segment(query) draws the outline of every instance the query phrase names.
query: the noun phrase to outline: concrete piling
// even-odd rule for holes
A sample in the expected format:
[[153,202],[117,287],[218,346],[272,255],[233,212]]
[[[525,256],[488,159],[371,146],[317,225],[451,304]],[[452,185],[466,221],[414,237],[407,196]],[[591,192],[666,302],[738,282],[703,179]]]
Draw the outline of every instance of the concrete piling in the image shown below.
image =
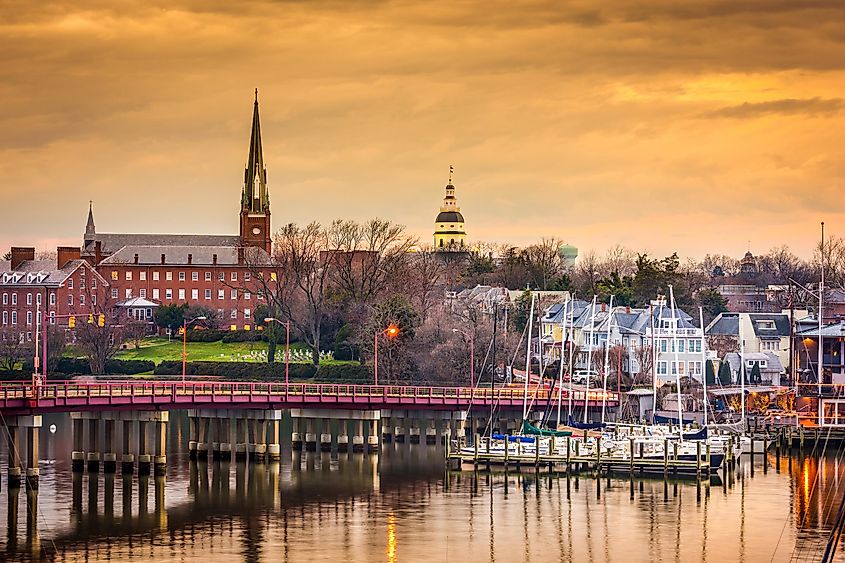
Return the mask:
[[116,470],[116,465],[117,457],[115,451],[116,450],[114,442],[115,438],[114,427],[116,422],[112,419],[106,419],[104,422],[104,442],[106,451],[103,454],[103,470],[107,473],[114,473]]
[[27,428],[27,450],[26,486],[27,490],[37,490],[39,483],[39,427],[33,425]]
[[95,473],[99,472],[100,453],[99,448],[99,420],[95,418],[90,418],[88,421],[88,452],[86,457],[87,465],[87,469],[89,473]]
[[72,462],[72,471],[84,471],[84,465],[85,456],[84,451],[84,419],[80,418],[72,418],[72,437],[73,441]]
[[129,420],[125,420],[123,423],[123,436],[121,466],[121,470],[123,474],[130,474],[134,473],[134,456],[132,452],[132,429],[133,421]]

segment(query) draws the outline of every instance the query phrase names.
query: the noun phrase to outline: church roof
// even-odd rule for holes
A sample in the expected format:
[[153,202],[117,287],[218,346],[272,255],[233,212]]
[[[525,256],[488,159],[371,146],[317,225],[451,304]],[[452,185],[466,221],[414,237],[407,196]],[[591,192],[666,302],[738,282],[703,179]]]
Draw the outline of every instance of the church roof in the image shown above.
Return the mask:
[[183,246],[201,247],[212,246],[222,246],[235,247],[240,244],[240,237],[236,235],[206,235],[184,234],[145,234],[97,233],[93,241],[89,241],[82,251],[83,255],[89,256],[94,254],[96,241],[101,241],[101,251],[104,256],[112,255],[125,246],[153,246],[160,247]]
[[464,221],[463,215],[459,212],[455,211],[442,211],[437,215],[436,222],[441,223],[463,223]]
[[[191,255],[191,265],[197,266],[214,265],[216,256],[216,265],[238,265],[239,248],[231,245],[184,245],[162,246],[125,246],[101,262],[101,264],[134,264],[136,253],[138,257],[138,264],[145,265],[162,265],[161,256],[165,256],[165,265],[188,265],[188,255]],[[269,256],[264,249],[253,247],[244,248],[247,264],[267,264],[270,260]]]

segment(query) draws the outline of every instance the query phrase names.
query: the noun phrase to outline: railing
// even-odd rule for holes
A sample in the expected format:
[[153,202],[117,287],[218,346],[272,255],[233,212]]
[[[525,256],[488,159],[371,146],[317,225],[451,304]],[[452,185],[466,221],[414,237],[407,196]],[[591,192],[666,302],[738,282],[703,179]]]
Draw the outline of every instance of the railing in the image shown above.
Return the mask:
[[[461,406],[494,402],[513,404],[523,401],[524,389],[513,387],[475,389],[460,387],[388,386],[322,383],[229,382],[133,381],[57,381],[35,386],[28,382],[0,382],[0,409],[12,402],[28,401],[31,407],[63,405],[156,404],[205,404],[210,402],[235,403],[282,403],[297,404],[364,403],[378,405],[405,404],[443,404]],[[596,391],[573,391],[572,399],[577,402],[617,402],[617,393]],[[536,404],[557,401],[559,393],[543,388],[530,387],[529,395]],[[568,391],[562,391],[561,399],[569,401]]]

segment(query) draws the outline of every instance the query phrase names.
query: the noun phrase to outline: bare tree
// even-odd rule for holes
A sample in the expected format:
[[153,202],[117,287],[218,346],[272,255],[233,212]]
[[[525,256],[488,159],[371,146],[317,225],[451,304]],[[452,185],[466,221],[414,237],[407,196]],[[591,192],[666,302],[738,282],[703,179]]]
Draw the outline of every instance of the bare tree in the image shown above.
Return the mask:
[[562,242],[554,238],[543,238],[539,243],[528,246],[524,249],[522,254],[534,287],[543,290],[547,290],[551,284],[559,278],[562,272],[562,263],[558,251]]
[[723,359],[728,352],[737,352],[739,349],[739,344],[736,337],[727,335],[713,335],[711,336],[707,336],[707,345],[708,349],[716,351],[718,359]]
[[443,263],[432,249],[423,249],[410,255],[402,274],[394,279],[394,283],[398,281],[402,284],[399,288],[397,283],[397,290],[403,290],[408,296],[411,303],[419,313],[424,320],[432,308],[437,302],[441,301],[444,293],[443,279],[445,267]]
[[650,382],[654,365],[654,357],[651,345],[644,345],[634,348],[633,353],[633,358],[637,365],[638,371],[632,375],[635,384],[640,384]]
[[12,371],[16,369],[18,364],[33,355],[33,344],[26,341],[22,333],[10,327],[3,327],[0,331],[0,368],[6,371]]
[[[122,339],[122,327],[118,325],[113,325],[109,322],[102,327],[98,326],[97,315],[94,315],[94,322],[81,322],[77,324],[75,331],[76,343],[87,359],[92,374],[97,375],[105,374],[107,362],[114,357],[115,353],[119,350]],[[105,315],[108,321],[109,315]]]

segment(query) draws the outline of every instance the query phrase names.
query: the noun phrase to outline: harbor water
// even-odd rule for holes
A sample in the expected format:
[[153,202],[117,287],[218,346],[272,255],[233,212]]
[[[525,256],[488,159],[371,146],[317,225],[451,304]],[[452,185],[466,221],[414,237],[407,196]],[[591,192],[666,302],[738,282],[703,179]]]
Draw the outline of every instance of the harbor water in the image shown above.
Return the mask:
[[771,451],[767,459],[744,459],[738,468],[704,480],[583,474],[570,476],[531,472],[446,471],[442,446],[385,444],[379,454],[291,453],[289,440],[284,446],[281,463],[253,464],[188,461],[185,417],[174,413],[177,423],[170,426],[167,477],[72,473],[70,461],[70,416],[44,416],[40,486],[37,492],[8,488],[4,478],[0,495],[0,559],[10,561],[269,561],[460,561],[571,561],[575,562],[684,561],[819,561],[845,489],[845,465],[838,446],[803,456],[784,454],[778,465]]

